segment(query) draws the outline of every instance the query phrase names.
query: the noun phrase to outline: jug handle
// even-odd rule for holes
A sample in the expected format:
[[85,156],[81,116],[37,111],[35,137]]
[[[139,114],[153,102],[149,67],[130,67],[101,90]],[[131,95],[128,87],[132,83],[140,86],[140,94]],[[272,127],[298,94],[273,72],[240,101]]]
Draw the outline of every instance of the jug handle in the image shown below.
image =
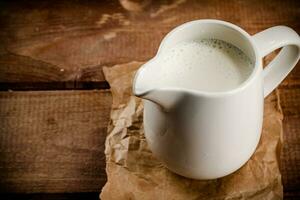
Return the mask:
[[268,96],[283,80],[285,78],[298,62],[300,55],[300,38],[298,34],[292,29],[288,27],[284,26],[277,26],[270,28],[256,34],[252,38],[258,50],[261,59],[273,51],[279,48],[283,47],[277,56],[265,67],[263,71],[264,83],[264,97]]

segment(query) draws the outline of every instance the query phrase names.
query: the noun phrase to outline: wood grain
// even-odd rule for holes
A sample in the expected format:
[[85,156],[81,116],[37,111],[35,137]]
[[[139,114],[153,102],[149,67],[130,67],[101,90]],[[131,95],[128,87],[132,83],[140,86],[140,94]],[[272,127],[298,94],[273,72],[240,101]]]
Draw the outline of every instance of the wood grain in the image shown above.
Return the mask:
[[[165,34],[178,25],[191,20],[207,18],[213,18],[220,19],[237,24],[252,34],[272,26],[284,24],[291,27],[300,33],[299,1],[220,1],[216,0],[208,1],[194,1],[174,0],[172,1],[154,1],[139,12],[133,12],[124,7],[117,1],[93,1],[87,4],[85,1],[67,2],[60,1],[26,2],[19,3],[5,2],[0,11],[0,54],[4,54],[0,59],[0,74],[4,74],[0,78],[0,82],[26,82],[29,89],[40,88],[43,81],[54,81],[53,88],[57,83],[59,88],[64,88],[57,81],[68,82],[83,82],[78,85],[92,85],[92,82],[104,82],[102,67],[133,61],[142,61],[147,60],[154,56],[160,42]],[[290,80],[294,84],[300,77],[300,70],[295,70]],[[1,84],[3,89],[22,89],[9,83],[8,85]],[[66,84],[66,88],[75,88],[75,84]],[[96,87],[103,88],[109,86],[101,84]],[[37,71],[36,65],[40,66]],[[26,67],[22,67],[26,62]]]
[[72,70],[65,70],[51,64],[37,60],[32,59],[31,57],[25,56],[16,55],[11,53],[7,53],[3,54],[0,54],[0,90],[4,91],[7,90],[40,90],[83,89],[105,89],[109,88],[108,83],[104,80],[102,72],[102,68],[97,67],[91,68],[93,69],[88,68],[81,70],[76,71]]
[[99,193],[95,192],[88,192],[86,193],[58,193],[54,194],[44,193],[22,194],[18,193],[11,193],[1,194],[1,198],[6,199],[13,199],[32,200],[80,200],[84,199],[93,200],[98,200],[99,198]]
[[109,119],[111,100],[111,94],[107,91],[73,91],[57,92],[0,92],[0,120],[1,124],[0,129],[0,192],[24,192],[28,193],[47,192],[89,192],[98,191],[104,184],[106,180],[105,167],[104,144],[107,124]]
[[299,191],[300,187],[300,145],[300,136],[299,132],[300,128],[300,87],[296,88],[285,88],[280,90],[281,102],[282,107],[284,114],[283,129],[284,127],[284,137],[285,145],[283,146],[282,157],[282,164],[281,162],[283,177],[283,182],[285,186],[286,191]]

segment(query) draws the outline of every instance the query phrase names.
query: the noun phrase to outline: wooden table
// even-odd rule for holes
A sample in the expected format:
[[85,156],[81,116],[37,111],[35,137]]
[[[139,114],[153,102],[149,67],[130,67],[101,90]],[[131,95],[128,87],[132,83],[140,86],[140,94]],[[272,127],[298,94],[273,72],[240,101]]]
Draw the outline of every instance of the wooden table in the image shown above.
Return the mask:
[[[154,55],[163,36],[175,26],[190,20],[206,18],[217,18],[237,24],[252,34],[272,26],[283,24],[291,27],[300,33],[300,1],[219,1],[215,0],[195,1],[176,0],[170,1],[132,0],[108,1],[48,1],[39,2],[21,1],[9,1],[0,4],[0,135],[0,192],[13,197],[19,196],[37,199],[53,199],[60,198],[67,199],[86,198],[97,199],[98,193],[106,180],[105,170],[104,143],[112,99],[108,85],[103,76],[102,67],[133,61],[145,61]],[[285,143],[282,153],[281,165],[285,199],[300,198],[300,64],[279,87],[282,108],[284,115],[284,137]]]

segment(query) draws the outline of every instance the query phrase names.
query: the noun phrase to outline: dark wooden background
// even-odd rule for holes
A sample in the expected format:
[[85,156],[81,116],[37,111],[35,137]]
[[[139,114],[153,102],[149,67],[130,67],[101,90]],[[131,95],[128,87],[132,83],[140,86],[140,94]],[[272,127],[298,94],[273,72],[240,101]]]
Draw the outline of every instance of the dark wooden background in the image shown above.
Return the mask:
[[[0,1],[0,183],[0,192],[9,198],[20,197],[27,199],[77,199],[84,198],[97,199],[100,191],[106,180],[105,170],[104,143],[112,99],[108,85],[103,76],[102,67],[133,61],[145,61],[154,55],[163,36],[175,26],[191,20],[209,18],[221,19],[239,25],[251,34],[258,32],[275,25],[288,25],[300,33],[300,1],[270,1],[264,0],[242,1],[228,1],[206,0],[202,1],[168,0],[156,1],[152,0],[88,1],[62,1],[49,0],[45,1]],[[279,87],[280,97],[284,115],[284,144],[281,163],[285,199],[300,199],[300,68],[299,64]]]

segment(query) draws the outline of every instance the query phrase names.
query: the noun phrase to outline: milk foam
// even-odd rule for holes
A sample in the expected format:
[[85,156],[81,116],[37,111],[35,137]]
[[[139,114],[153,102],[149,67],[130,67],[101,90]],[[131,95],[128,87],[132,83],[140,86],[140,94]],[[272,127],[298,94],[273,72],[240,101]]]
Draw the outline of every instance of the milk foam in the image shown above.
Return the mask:
[[193,89],[197,90],[214,92],[231,90],[237,87],[247,79],[253,70],[253,64],[249,57],[239,49],[233,45],[221,40],[213,39],[202,39],[204,40],[184,42],[178,44],[164,53],[160,61],[161,65],[158,70],[158,80],[155,78],[156,83],[162,87],[177,87]]

